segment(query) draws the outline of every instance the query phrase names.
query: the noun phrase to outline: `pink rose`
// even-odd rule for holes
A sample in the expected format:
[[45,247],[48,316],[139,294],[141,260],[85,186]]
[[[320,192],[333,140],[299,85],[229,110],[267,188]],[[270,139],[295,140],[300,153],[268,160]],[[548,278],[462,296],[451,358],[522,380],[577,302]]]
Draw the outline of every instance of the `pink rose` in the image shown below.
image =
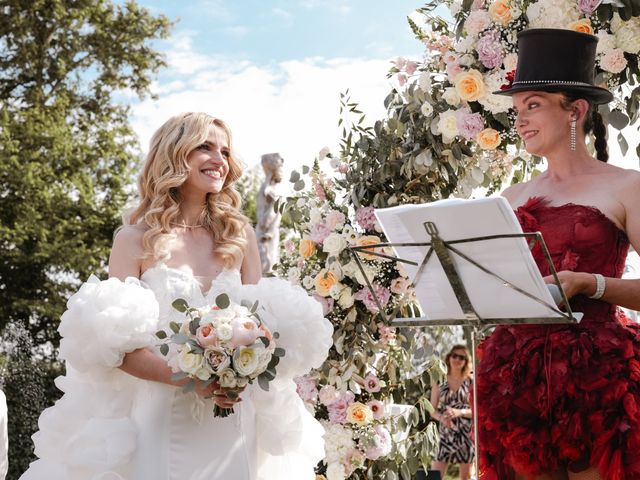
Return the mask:
[[322,404],[326,406],[329,406],[339,398],[340,398],[340,394],[334,386],[328,385],[324,385],[319,392],[319,399]]
[[343,162],[344,163],[340,163],[338,170],[341,174],[346,174],[348,171],[348,164]]
[[380,336],[380,341],[385,344],[392,342],[396,340],[396,330],[394,327],[390,327],[382,323],[378,323],[378,332]]
[[464,71],[464,70],[459,64],[455,63],[451,63],[446,65],[446,71],[448,76],[450,80],[454,80],[458,75]]
[[448,52],[444,53],[442,58],[445,64],[448,65],[453,63],[458,64],[459,64],[459,56],[457,53],[450,51],[446,51]]
[[369,401],[366,405],[372,410],[374,419],[379,420],[383,418],[384,416],[384,404],[380,401],[376,399],[374,399]]
[[325,222],[328,228],[332,230],[336,229],[336,227],[340,227],[344,224],[345,220],[345,216],[342,212],[335,210],[331,210],[325,218]]
[[379,379],[375,375],[371,374],[369,374],[365,377],[364,382],[364,387],[366,391],[370,393],[374,393],[379,392],[381,388]]
[[625,69],[627,65],[627,61],[625,57],[622,49],[617,48],[608,51],[601,57],[600,61],[600,65],[603,70],[616,74],[621,72]]
[[390,291],[395,294],[402,295],[406,293],[408,287],[409,287],[410,283],[408,279],[404,277],[398,277],[392,281],[390,287]]
[[464,24],[464,28],[466,32],[470,35],[475,37],[481,32],[487,28],[488,28],[491,22],[491,18],[488,12],[484,10],[480,9],[476,9],[471,12],[466,20]]
[[417,63],[412,61],[407,61],[405,67],[405,72],[409,75],[413,75],[415,72],[417,68]]
[[213,370],[214,372],[218,373],[227,368],[230,364],[231,358],[225,353],[224,349],[217,347],[213,347],[205,349],[204,356],[206,360]]
[[602,2],[602,0],[578,0],[578,6],[580,11],[587,16],[589,16],[594,13],[597,8]]
[[331,229],[323,222],[319,222],[312,227],[309,233],[309,239],[318,244],[322,244],[327,237],[331,233]]
[[384,309],[390,298],[390,291],[386,288],[377,283],[373,282],[372,286],[375,293],[376,299],[368,287],[364,287],[354,295],[354,300],[360,300],[371,313],[378,313],[379,310],[376,298]]
[[213,326],[209,324],[206,324],[199,327],[196,331],[196,340],[199,345],[204,348],[211,346],[217,346],[218,342],[218,338],[216,334],[215,330]]

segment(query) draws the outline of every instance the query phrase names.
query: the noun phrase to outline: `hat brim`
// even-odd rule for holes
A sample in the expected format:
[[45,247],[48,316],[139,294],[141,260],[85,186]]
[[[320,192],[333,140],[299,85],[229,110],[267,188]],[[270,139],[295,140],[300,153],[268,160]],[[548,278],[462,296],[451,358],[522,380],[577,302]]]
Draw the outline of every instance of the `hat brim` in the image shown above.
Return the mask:
[[560,83],[554,84],[545,83],[543,84],[530,84],[514,86],[504,90],[494,91],[493,94],[510,96],[515,93],[530,91],[541,91],[557,93],[575,93],[583,96],[596,104],[605,104],[611,102],[614,98],[612,93],[607,89],[595,86],[568,85]]

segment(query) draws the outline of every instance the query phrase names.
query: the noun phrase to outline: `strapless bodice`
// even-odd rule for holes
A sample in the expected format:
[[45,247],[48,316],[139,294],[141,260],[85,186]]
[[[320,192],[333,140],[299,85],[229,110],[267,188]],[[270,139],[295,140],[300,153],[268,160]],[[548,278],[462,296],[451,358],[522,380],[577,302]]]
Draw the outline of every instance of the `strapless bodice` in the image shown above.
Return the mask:
[[[173,308],[172,304],[176,299],[183,298],[191,307],[201,307],[214,304],[216,297],[222,293],[231,293],[241,285],[241,276],[238,269],[224,269],[217,277],[212,280],[210,285],[201,285],[197,278],[187,272],[159,263],[146,270],[141,276],[140,280],[154,292],[159,304],[159,328],[165,328],[171,320],[184,321],[184,315]],[[203,287],[208,289],[203,291]]]

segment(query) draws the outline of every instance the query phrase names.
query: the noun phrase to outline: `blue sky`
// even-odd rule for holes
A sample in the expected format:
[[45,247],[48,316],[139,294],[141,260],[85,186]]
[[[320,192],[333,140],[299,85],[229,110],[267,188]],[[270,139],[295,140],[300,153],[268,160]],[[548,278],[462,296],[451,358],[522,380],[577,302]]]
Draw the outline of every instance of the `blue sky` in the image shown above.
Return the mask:
[[423,4],[418,0],[373,1],[357,0],[283,0],[263,1],[197,0],[183,3],[165,0],[137,0],[155,14],[163,13],[175,22],[170,39],[156,42],[156,47],[166,55],[168,67],[159,74],[153,88],[159,100],[127,98],[132,107],[132,124],[140,139],[143,152],[154,130],[170,116],[183,111],[205,111],[226,121],[234,133],[236,147],[247,166],[257,165],[262,153],[279,152],[285,159],[287,169],[299,168],[303,164],[309,164],[323,147],[336,148],[340,139],[338,124],[340,93],[348,89],[367,114],[369,124],[384,115],[383,101],[392,87],[386,75],[393,58],[400,56],[421,59],[425,48],[412,34],[406,18]]

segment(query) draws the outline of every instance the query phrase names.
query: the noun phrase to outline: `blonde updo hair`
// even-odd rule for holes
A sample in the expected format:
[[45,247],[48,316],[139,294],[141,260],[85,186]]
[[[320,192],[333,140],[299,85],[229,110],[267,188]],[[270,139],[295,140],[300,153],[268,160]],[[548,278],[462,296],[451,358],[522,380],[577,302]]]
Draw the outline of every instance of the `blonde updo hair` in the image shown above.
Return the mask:
[[230,153],[228,160],[229,170],[220,193],[207,193],[206,201],[198,221],[211,233],[215,245],[214,252],[220,256],[226,267],[232,267],[241,264],[247,244],[245,229],[248,219],[240,212],[241,198],[232,184],[242,175],[242,166],[234,154],[231,131],[224,122],[207,114],[190,112],[176,115],[164,123],[153,135],[143,169],[138,180],[140,203],[125,219],[125,224],[134,225],[142,225],[145,229],[143,240],[144,258],[150,258],[166,260],[170,255],[168,245],[173,236],[170,232],[172,224],[178,223],[181,199],[180,188],[188,177],[190,170],[187,160],[188,154],[208,139],[208,126],[214,125],[224,131],[227,137]]

